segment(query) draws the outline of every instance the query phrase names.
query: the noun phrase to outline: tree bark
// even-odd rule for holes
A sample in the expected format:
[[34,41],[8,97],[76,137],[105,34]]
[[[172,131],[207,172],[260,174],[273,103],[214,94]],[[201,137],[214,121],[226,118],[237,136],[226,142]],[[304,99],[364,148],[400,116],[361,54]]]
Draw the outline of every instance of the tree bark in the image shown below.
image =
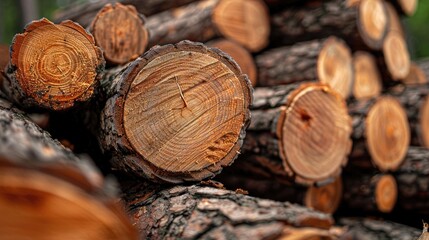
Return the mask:
[[353,69],[351,52],[347,45],[341,40],[334,37],[327,38],[329,39],[315,40],[270,50],[261,54],[256,57],[256,63],[259,73],[258,84],[262,86],[273,86],[281,84],[287,84],[306,81],[317,81],[328,84],[346,98],[349,96],[353,80]]
[[[351,124],[344,100],[334,91],[326,85],[310,83],[301,85],[297,84],[256,89],[254,93],[254,103],[252,107],[252,120],[242,150],[247,154],[244,158],[249,168],[256,168],[255,171],[268,176],[272,175],[277,177],[280,181],[309,185],[340,175],[341,167],[346,164],[351,145],[350,137],[351,131]],[[336,134],[322,134],[322,133],[331,132]]]
[[354,78],[352,92],[354,98],[359,101],[364,100],[375,98],[381,95],[382,85],[382,81],[381,77],[376,60],[373,55],[367,52],[359,51],[354,53],[353,57],[354,73]]
[[34,21],[27,26],[24,33],[15,36],[11,46],[11,57],[7,72],[8,78],[3,83],[3,91],[7,94],[8,98],[20,106],[28,108],[32,107],[53,110],[63,110],[68,109],[82,102],[88,101],[92,96],[95,88],[98,84],[97,76],[104,68],[105,63],[100,49],[96,47],[92,36],[79,25],[69,21],[56,25],[44,18],[38,21]]
[[115,65],[119,65],[124,64],[136,58],[144,52],[149,40],[148,32],[145,26],[145,19],[143,15],[140,15],[134,7],[130,5],[123,5],[119,3],[113,4],[106,4],[94,18],[88,30],[93,34],[96,45],[103,49],[103,54],[108,64]]
[[278,239],[285,236],[281,236],[286,226],[295,227],[310,227],[327,229],[333,224],[332,216],[292,204],[260,199],[247,196],[230,191],[210,187],[194,186],[156,187],[152,184],[139,183],[131,187],[124,187],[126,205],[128,206],[130,216],[139,230],[141,239],[167,239],[171,238],[190,239]]
[[[230,165],[239,153],[250,116],[249,107],[252,101],[252,88],[246,75],[243,75],[234,60],[218,49],[208,48],[202,44],[188,41],[183,41],[177,44],[154,47],[128,66],[110,82],[113,83],[107,93],[108,99],[101,114],[101,131],[99,135],[101,146],[107,154],[111,154],[114,167],[155,181],[168,182],[198,181],[208,177],[212,177],[225,166]],[[112,77],[106,76],[109,82]],[[177,72],[177,66],[182,67]]]
[[83,239],[136,239],[136,234],[117,202],[115,184],[111,179],[104,179],[101,175],[87,159],[75,157],[71,151],[66,149],[57,141],[52,139],[49,134],[38,127],[7,101],[0,99],[0,130],[3,134],[0,138],[0,211],[1,233],[11,239],[47,238],[58,239],[70,238]]
[[353,148],[351,154],[350,163],[353,165],[358,165],[362,167],[373,166],[383,172],[391,170],[396,170],[404,160],[410,140],[410,130],[405,109],[402,106],[395,98],[388,96],[382,96],[374,100],[349,102],[349,113],[352,117],[353,127],[352,140],[353,138]]
[[387,13],[383,1],[379,0],[375,1],[365,0],[356,2],[356,6],[351,6],[350,1],[338,0],[330,0],[328,1],[310,1],[305,4],[288,8],[281,12],[273,15],[271,18],[272,29],[271,42],[278,45],[286,45],[302,41],[327,37],[331,35],[335,35],[347,39],[347,42],[354,48],[364,49],[369,48],[376,50],[381,49],[389,25]]
[[[182,40],[189,40],[193,41],[204,42],[219,36],[235,41],[252,52],[257,52],[264,48],[268,43],[270,27],[269,22],[268,9],[262,0],[252,0],[248,1],[242,0],[237,1],[233,0],[207,0],[198,2],[179,8],[157,14],[148,18],[147,25],[150,35],[149,47],[158,44],[176,43]],[[249,19],[259,19],[255,21]]]

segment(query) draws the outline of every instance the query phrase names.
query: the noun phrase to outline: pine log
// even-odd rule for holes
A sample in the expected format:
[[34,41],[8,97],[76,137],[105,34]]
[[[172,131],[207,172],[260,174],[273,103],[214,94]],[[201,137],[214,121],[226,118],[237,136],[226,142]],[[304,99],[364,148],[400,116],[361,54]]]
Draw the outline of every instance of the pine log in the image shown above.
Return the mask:
[[148,18],[147,25],[150,35],[149,47],[158,44],[176,43],[182,40],[187,40],[203,42],[207,41],[217,36],[222,36],[225,38],[235,41],[252,52],[257,52],[264,48],[268,43],[269,33],[270,29],[268,9],[262,0],[206,0],[198,2],[179,8],[157,14]]
[[417,229],[404,225],[388,221],[382,220],[383,221],[364,218],[365,219],[344,218],[339,221],[339,225],[347,226],[348,229],[341,239],[360,240],[376,239],[381,240],[388,240],[392,239],[399,240],[415,240],[421,235],[421,231]]
[[411,61],[406,42],[403,36],[399,33],[395,31],[391,31],[387,35],[383,44],[383,48],[379,58],[379,68],[383,76],[383,80],[388,82],[392,80],[397,81],[401,80],[402,81],[407,77],[410,71],[410,67]]
[[254,103],[252,107],[252,118],[242,150],[248,154],[243,158],[250,168],[262,175],[275,176],[279,181],[309,185],[339,176],[342,167],[347,163],[347,159],[351,146],[350,136],[351,132],[351,123],[345,102],[342,97],[327,85],[312,83],[306,84],[294,84],[269,88],[263,88],[255,89],[254,96]]
[[351,153],[351,162],[360,162],[356,164],[367,165],[370,159],[372,165],[383,172],[391,170],[396,170],[404,160],[410,141],[410,129],[406,112],[402,105],[394,98],[390,96],[381,96],[375,100],[351,102],[348,106],[350,114],[353,120],[353,131],[352,135],[353,143],[353,149]]
[[156,181],[173,182],[196,181],[213,176],[225,166],[230,165],[239,153],[250,116],[249,106],[252,99],[252,88],[246,75],[242,74],[239,67],[232,58],[215,48],[208,48],[202,44],[188,41],[183,41],[174,45],[156,46],[129,65],[115,77],[108,93],[109,97],[101,115],[101,125],[100,142],[105,152],[111,154],[114,167]]
[[286,45],[300,41],[304,41],[326,37],[334,35],[347,39],[348,43],[355,48],[370,48],[376,50],[381,49],[389,24],[386,8],[382,0],[361,0],[354,4],[353,1],[337,0],[328,0],[326,1],[309,1],[308,3],[294,7],[287,8],[283,11],[272,16],[271,21],[272,26],[271,43],[278,45]]
[[94,18],[88,30],[93,34],[96,45],[103,49],[104,57],[108,63],[113,65],[124,64],[136,58],[144,52],[149,40],[148,32],[144,24],[145,20],[144,16],[140,15],[133,5],[123,5],[119,3],[115,4],[106,4]]
[[248,75],[249,80],[250,79],[252,86],[256,86],[257,82],[257,69],[253,58],[249,51],[233,41],[225,39],[218,39],[220,40],[215,40],[207,43],[207,45],[211,47],[215,47],[230,55],[237,63],[240,67],[243,73]]
[[388,31],[394,31],[398,32],[401,36],[405,36],[404,29],[397,11],[393,5],[389,2],[386,1],[385,3],[387,11],[389,18],[389,26]]
[[416,12],[418,4],[418,0],[389,0],[396,8],[399,13],[409,16],[415,15],[413,14]]
[[359,51],[354,53],[353,57],[354,73],[353,92],[353,97],[357,100],[364,100],[378,97],[381,93],[382,87],[382,82],[380,74],[376,60],[373,55],[367,52]]
[[429,148],[429,90],[428,85],[415,85],[413,86],[400,86],[390,89],[389,93],[393,95],[399,101],[406,111],[411,132],[411,146],[421,146]]
[[84,3],[78,3],[70,5],[64,8],[60,9],[54,13],[55,22],[59,22],[67,20],[71,20],[77,22],[81,25],[85,27],[89,26],[91,22],[97,14],[105,5],[105,4],[119,2],[125,5],[133,5],[139,13],[148,16],[170,9],[191,3],[197,0],[173,0],[175,1],[167,0],[99,0],[97,1],[87,1]]
[[0,99],[0,164],[0,230],[2,238],[11,239],[136,239],[136,234],[123,211],[117,203],[116,188],[111,179],[104,179],[101,175],[87,159],[79,158],[63,147],[46,132],[39,128],[8,102]]
[[66,21],[57,25],[44,18],[40,20],[31,22],[26,28],[24,33],[15,35],[11,48],[10,62],[7,71],[8,79],[3,82],[3,90],[12,101],[24,107],[33,107],[54,110],[63,110],[68,109],[79,103],[88,101],[92,97],[94,90],[98,83],[97,75],[104,69],[104,61],[101,50],[95,46],[93,37],[80,26],[70,21]]
[[[124,199],[129,210],[129,214],[134,224],[140,230],[140,239],[171,239],[175,238],[184,239],[281,239],[286,226],[299,228],[304,227],[327,229],[333,224],[332,216],[285,202],[278,202],[250,197],[230,191],[210,187],[194,186],[181,186],[157,188],[150,184],[139,183],[141,184],[123,189],[126,195]],[[295,239],[308,239],[303,236]]]
[[427,84],[429,83],[428,79],[428,75],[425,73],[420,65],[415,62],[411,62],[410,69],[410,71],[408,75],[402,82],[407,85],[420,85]]
[[377,212],[388,213],[392,211],[397,201],[398,189],[395,179],[392,175],[386,174],[367,174],[360,172],[356,174],[351,173],[343,175],[344,193],[342,203],[350,209],[354,209],[363,210],[367,212]]
[[349,96],[353,80],[353,69],[351,52],[347,45],[341,40],[335,37],[331,37],[323,40],[316,40],[300,43],[290,46],[270,50],[261,54],[256,57],[256,63],[259,73],[258,84],[262,86],[276,86],[276,85],[307,81],[317,81],[328,84],[345,98]]

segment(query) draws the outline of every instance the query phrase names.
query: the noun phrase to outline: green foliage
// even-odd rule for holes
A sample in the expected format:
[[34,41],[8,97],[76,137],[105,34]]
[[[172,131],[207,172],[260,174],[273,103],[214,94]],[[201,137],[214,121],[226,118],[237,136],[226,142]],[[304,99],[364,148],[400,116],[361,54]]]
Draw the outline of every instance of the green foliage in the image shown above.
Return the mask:
[[418,7],[416,13],[410,18],[405,19],[405,23],[408,31],[408,37],[411,44],[410,46],[412,55],[414,59],[419,58],[429,57],[429,0],[419,0]]

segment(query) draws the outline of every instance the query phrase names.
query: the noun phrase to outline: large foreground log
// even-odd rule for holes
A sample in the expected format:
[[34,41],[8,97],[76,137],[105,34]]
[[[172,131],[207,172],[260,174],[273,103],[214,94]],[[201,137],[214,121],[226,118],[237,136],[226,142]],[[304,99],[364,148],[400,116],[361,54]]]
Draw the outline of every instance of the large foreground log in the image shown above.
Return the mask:
[[410,142],[410,131],[406,111],[396,99],[390,96],[382,96],[374,100],[353,102],[349,104],[349,112],[353,120],[353,131],[352,135],[353,143],[353,147],[350,162],[366,165],[370,160],[374,167],[382,171],[396,170],[400,166],[404,159]]
[[187,40],[203,42],[207,41],[217,36],[221,36],[235,41],[253,52],[258,51],[265,47],[268,43],[269,33],[270,28],[267,8],[262,0],[206,0],[198,2],[176,9],[157,14],[148,18],[147,25],[150,35],[150,39],[149,46],[160,44],[176,43],[182,40]]
[[111,180],[105,180],[97,170],[85,159],[79,159],[24,116],[9,103],[0,99],[0,131],[2,135],[0,139],[0,212],[0,234],[7,239],[136,239],[136,234],[117,203],[115,186]]
[[354,75],[353,88],[352,94],[354,98],[358,100],[365,100],[378,97],[381,93],[382,87],[382,81],[380,73],[378,69],[377,63],[375,58],[372,54],[365,52],[359,51],[353,54]]
[[268,88],[257,88],[254,93],[254,103],[252,111],[252,120],[248,130],[243,149],[248,155],[244,158],[249,167],[256,168],[256,172],[277,177],[280,181],[293,182],[308,185],[340,175],[341,167],[346,164],[351,145],[350,137],[351,131],[351,123],[345,102],[339,94],[326,85],[313,83],[299,85],[295,84]]
[[3,82],[3,91],[16,103],[25,107],[35,107],[56,110],[62,110],[70,108],[80,102],[88,101],[93,94],[95,88],[98,84],[97,74],[103,70],[105,63],[100,49],[95,46],[93,37],[89,34],[79,25],[69,21],[56,25],[45,18],[28,24],[24,33],[15,36],[11,46],[11,54],[10,63],[7,70],[8,80]]
[[113,165],[117,168],[154,180],[173,182],[181,182],[187,180],[199,180],[213,176],[225,166],[230,165],[239,153],[249,120],[252,88],[247,77],[243,75],[234,60],[220,50],[208,48],[202,44],[184,41],[177,44],[154,47],[132,63],[116,76],[108,93],[109,97],[101,116],[101,125],[100,142],[105,151],[111,154]]
[[[187,187],[183,186],[156,188],[151,185],[141,184],[124,188],[125,198],[131,218],[139,230],[141,239],[162,239],[169,238],[192,239],[280,239],[286,236],[290,237],[295,236],[284,233],[285,227],[311,227],[327,229],[333,224],[332,216],[285,202],[277,202],[250,197],[230,191],[218,189],[210,187],[192,186]],[[302,236],[296,235],[297,239],[309,239]]]
[[382,0],[366,0],[358,1],[357,6],[353,6],[352,1],[336,0],[329,0],[327,1],[313,1],[293,7],[287,8],[282,12],[275,14],[271,17],[272,28],[271,41],[276,44],[290,44],[299,41],[303,41],[335,35],[345,38],[355,48],[362,48],[364,45],[372,49],[381,49],[389,25],[387,12]]
[[353,80],[353,69],[351,52],[347,45],[341,40],[335,37],[331,37],[327,39],[310,41],[289,46],[270,50],[257,56],[256,62],[259,73],[258,84],[262,86],[274,86],[282,84],[287,84],[296,82],[315,81],[326,83],[346,98],[349,96]]

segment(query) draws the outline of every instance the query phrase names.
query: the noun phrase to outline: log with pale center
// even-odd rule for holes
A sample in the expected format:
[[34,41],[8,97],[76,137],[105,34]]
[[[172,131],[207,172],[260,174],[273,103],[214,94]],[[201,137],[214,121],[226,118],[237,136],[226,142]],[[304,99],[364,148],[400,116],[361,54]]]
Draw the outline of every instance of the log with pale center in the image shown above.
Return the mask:
[[382,82],[380,74],[375,58],[371,54],[366,52],[358,51],[353,55],[354,75],[353,90],[352,92],[355,99],[360,100],[368,99],[377,97],[381,94],[382,86]]

